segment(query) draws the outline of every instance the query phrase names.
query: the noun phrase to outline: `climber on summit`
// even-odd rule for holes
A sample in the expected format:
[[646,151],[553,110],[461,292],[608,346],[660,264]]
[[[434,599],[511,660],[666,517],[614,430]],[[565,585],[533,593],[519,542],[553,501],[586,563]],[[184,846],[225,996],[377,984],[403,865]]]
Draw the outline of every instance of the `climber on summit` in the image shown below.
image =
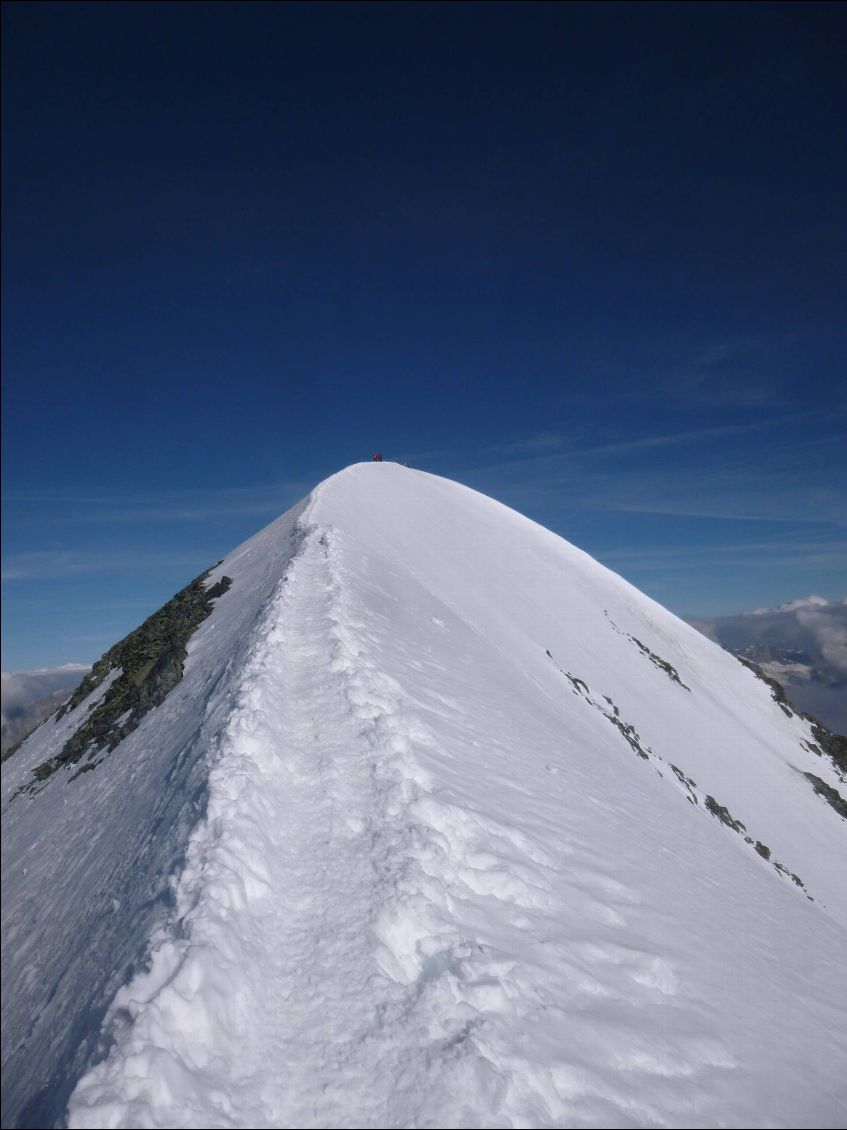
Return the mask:
[[381,453],[374,453],[372,456],[372,461],[377,462],[383,461],[383,457]]

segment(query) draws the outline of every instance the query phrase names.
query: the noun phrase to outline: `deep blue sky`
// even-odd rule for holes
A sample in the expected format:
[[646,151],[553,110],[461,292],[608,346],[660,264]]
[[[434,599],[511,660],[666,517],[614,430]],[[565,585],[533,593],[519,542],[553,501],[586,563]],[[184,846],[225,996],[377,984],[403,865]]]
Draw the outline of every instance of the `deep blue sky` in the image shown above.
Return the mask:
[[183,584],[333,471],[376,450],[473,485],[551,526],[679,613],[728,613],[816,592],[831,599],[845,594],[845,293],[847,165],[843,6],[835,4],[407,4],[46,3],[4,5],[4,439],[6,666],[22,668],[93,659]]

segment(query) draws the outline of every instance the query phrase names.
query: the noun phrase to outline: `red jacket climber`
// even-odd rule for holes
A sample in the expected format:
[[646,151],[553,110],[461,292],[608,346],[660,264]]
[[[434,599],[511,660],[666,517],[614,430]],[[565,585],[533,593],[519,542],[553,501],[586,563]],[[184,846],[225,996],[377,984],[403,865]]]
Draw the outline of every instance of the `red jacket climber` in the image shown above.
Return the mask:
[[383,461],[383,457],[381,453],[374,453],[372,456],[372,461],[377,462]]

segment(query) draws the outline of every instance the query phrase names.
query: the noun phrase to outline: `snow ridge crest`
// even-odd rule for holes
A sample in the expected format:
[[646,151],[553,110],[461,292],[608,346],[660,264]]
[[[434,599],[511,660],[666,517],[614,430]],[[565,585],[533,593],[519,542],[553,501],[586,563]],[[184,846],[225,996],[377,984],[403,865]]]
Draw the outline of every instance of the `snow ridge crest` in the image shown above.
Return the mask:
[[[457,932],[447,888],[463,878],[481,891],[498,884],[482,862],[462,870],[461,860],[486,833],[469,815],[434,798],[429,777],[414,752],[436,739],[414,714],[400,684],[380,670],[372,655],[376,641],[345,579],[337,550],[338,531],[304,526],[300,545],[259,626],[210,777],[207,815],[190,840],[184,871],[175,880],[175,912],[152,936],[148,968],[117,994],[109,1019],[115,1042],[110,1056],[81,1079],[71,1100],[69,1126],[226,1126],[234,1108],[255,1126],[308,1125],[318,1078],[324,1119],[341,1126],[350,1100],[339,1058],[359,1077],[378,1061],[381,1079],[404,1078],[409,1061],[438,1064],[438,1050],[465,1045],[455,1069],[491,1093],[493,1118],[505,1083],[471,1036],[478,1013],[454,989],[462,981],[468,997],[507,998],[496,958]],[[409,1118],[409,1107],[432,1095],[436,1080],[408,1079],[404,1089],[383,1082],[374,1095],[379,1125]],[[288,1036],[283,1058],[295,1083],[284,1090],[289,1106],[280,1110],[278,1089],[263,1089],[266,1048],[276,1037],[261,1022],[285,1012]],[[515,904],[537,902],[532,885],[514,874]],[[429,1026],[433,1055],[419,1057],[420,1025]],[[328,1025],[345,1036],[339,1044],[326,1044],[318,1037]],[[361,934],[362,915],[371,917],[372,934]],[[409,1011],[420,1013],[420,1024],[409,1024]]]

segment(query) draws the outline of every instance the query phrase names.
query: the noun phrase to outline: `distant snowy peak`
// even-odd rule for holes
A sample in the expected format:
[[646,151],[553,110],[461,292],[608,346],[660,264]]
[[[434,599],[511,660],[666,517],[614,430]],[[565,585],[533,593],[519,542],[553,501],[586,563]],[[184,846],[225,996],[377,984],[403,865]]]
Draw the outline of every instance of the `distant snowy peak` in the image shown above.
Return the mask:
[[386,462],[347,467],[201,577],[103,657],[63,713],[36,732],[3,768],[6,809],[4,929],[4,1126],[287,1127],[839,1125],[847,1119],[843,1065],[847,1060],[845,752],[827,729],[794,712],[777,687],[568,542],[491,499],[444,479]]

